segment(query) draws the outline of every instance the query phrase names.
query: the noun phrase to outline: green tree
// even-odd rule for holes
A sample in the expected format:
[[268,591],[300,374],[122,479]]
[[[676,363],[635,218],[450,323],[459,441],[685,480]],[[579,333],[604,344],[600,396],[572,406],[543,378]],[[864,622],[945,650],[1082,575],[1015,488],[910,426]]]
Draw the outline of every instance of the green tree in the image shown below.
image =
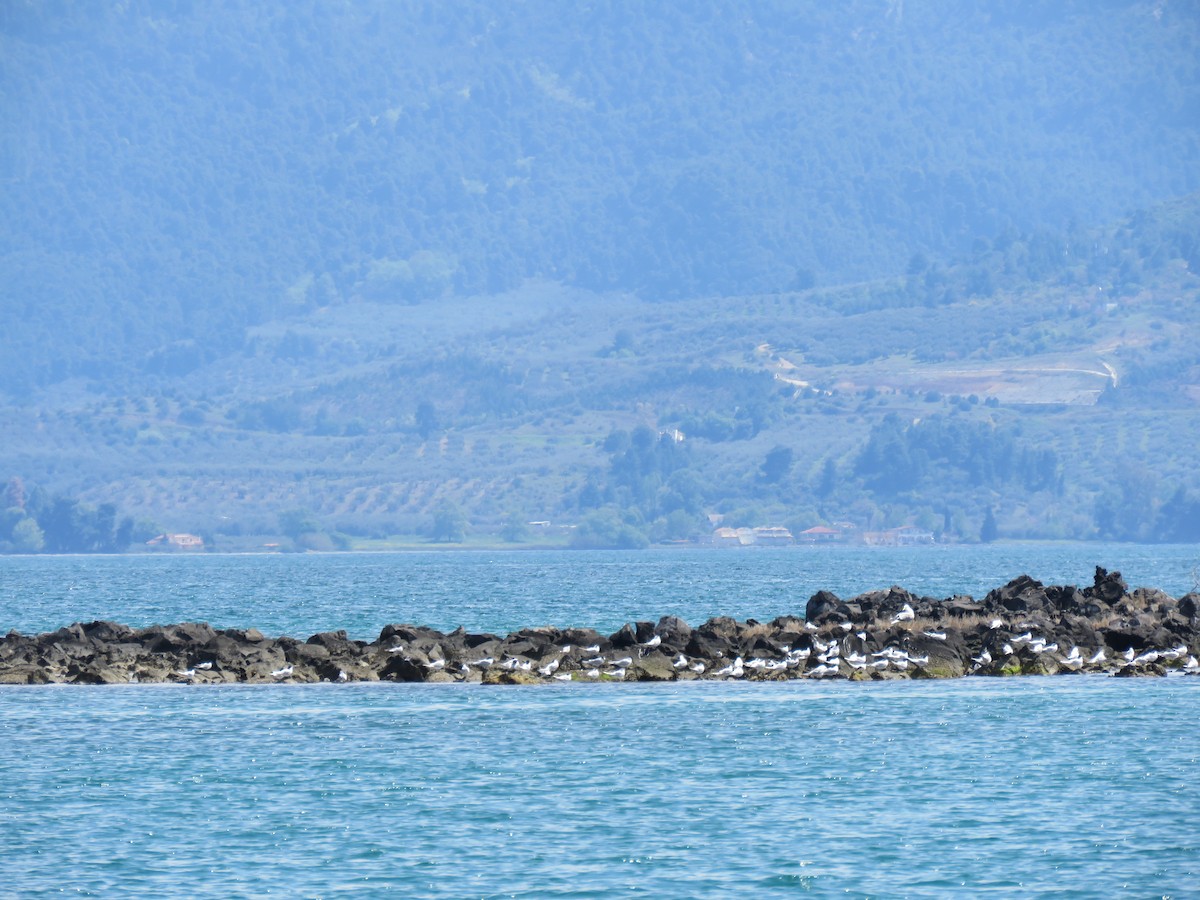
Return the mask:
[[570,546],[580,549],[641,549],[649,545],[649,540],[641,530],[632,523],[623,519],[615,508],[609,507],[589,514],[573,532]]
[[520,543],[526,541],[529,536],[529,530],[525,520],[525,516],[513,512],[506,516],[500,532],[502,539],[509,543]]
[[980,535],[980,541],[984,543],[990,543],[994,541],[998,538],[999,534],[998,528],[993,509],[989,507],[986,512],[981,528]]
[[762,480],[770,484],[775,484],[781,481],[787,474],[793,464],[793,450],[789,447],[777,445],[767,455],[761,469]]
[[34,519],[28,517],[19,521],[13,528],[11,536],[11,541],[14,551],[20,553],[36,553],[41,551],[44,547],[45,542],[42,530]]
[[465,538],[467,527],[467,519],[461,508],[456,504],[449,500],[440,502],[433,512],[431,522],[428,529],[428,536],[435,542],[462,543]]
[[298,541],[303,535],[318,534],[323,532],[321,525],[313,513],[307,510],[299,508],[295,508],[278,514],[278,523],[280,532],[294,541]]

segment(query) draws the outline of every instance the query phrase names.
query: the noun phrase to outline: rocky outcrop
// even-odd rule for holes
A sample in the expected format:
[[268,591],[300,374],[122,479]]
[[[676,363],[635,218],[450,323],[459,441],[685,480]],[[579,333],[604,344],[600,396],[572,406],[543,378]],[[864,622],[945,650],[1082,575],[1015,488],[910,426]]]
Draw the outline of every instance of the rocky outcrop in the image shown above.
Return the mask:
[[1200,593],[1176,599],[1154,588],[1130,590],[1119,574],[1098,567],[1091,587],[1046,586],[1024,575],[988,593],[982,600],[961,596],[938,599],[917,596],[897,586],[844,600],[825,590],[808,600],[805,618],[784,615],[767,623],[718,616],[694,627],[674,616],[626,624],[607,637],[591,629],[527,628],[508,635],[437,630],[412,624],[387,624],[374,642],[352,640],[345,631],[320,632],[303,641],[288,637],[270,638],[255,629],[215,629],[203,622],[135,628],[112,622],[79,623],[35,636],[11,632],[0,640],[0,684],[245,683],[363,682],[480,682],[490,684],[717,679],[768,680],[844,678],[857,680],[1093,672],[1128,676],[1200,673]]

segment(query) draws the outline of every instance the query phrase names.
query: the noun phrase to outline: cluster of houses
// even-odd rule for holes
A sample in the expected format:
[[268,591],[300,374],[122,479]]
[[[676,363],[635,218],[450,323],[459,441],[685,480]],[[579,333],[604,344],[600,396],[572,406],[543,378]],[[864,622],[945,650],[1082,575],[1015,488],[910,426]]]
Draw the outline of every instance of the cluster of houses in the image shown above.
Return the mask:
[[906,525],[882,531],[865,531],[850,523],[835,523],[833,527],[818,525],[804,530],[795,535],[787,528],[780,526],[763,526],[752,528],[717,527],[712,536],[712,544],[717,547],[782,546],[797,544],[817,545],[838,543],[877,546],[904,546],[934,543],[934,536],[932,532],[913,525]]

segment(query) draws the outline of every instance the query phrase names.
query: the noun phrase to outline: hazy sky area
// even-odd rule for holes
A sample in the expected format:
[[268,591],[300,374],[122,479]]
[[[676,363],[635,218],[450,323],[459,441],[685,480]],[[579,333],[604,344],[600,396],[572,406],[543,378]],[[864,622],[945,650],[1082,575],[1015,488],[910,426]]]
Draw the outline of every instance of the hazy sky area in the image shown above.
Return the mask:
[[[50,542],[92,527],[89,547],[112,546],[114,522],[131,520],[125,536],[162,529],[203,532],[211,543],[312,534],[321,546],[439,529],[525,539],[529,520],[576,525],[602,545],[703,537],[721,515],[727,524],[808,526],[843,521],[871,531],[911,523],[940,536],[1185,538],[1200,469],[1186,440],[1148,441],[1147,422],[1187,432],[1200,391],[1194,342],[1200,152],[1200,9],[1188,2],[743,2],[664,9],[636,3],[56,3],[10,0],[0,10],[0,478],[21,478],[25,495],[0,526],[0,548],[32,541],[31,519]],[[81,506],[49,525],[56,496]]]

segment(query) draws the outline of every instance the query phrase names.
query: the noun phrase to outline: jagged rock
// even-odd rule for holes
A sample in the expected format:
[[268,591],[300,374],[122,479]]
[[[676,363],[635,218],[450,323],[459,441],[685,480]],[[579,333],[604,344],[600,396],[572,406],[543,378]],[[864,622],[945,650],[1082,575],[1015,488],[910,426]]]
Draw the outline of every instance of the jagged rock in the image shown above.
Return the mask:
[[693,631],[686,647],[685,653],[688,657],[710,660],[721,659],[728,655],[734,646],[733,642],[725,638],[713,634],[701,628]]
[[670,640],[685,643],[690,636],[692,629],[688,623],[677,616],[668,615],[660,618],[654,630],[656,634],[660,635],[664,641]]
[[1084,591],[1085,595],[1097,598],[1111,605],[1117,603],[1127,592],[1127,585],[1119,572],[1110,573],[1102,567],[1097,566],[1095,570],[1093,587]]
[[975,602],[970,598],[963,598],[956,597],[945,603],[944,608],[951,618],[962,618],[973,615],[978,615],[983,613],[985,609],[984,604]]
[[1179,599],[1177,606],[1177,610],[1179,614],[1189,619],[1194,620],[1200,615],[1200,593],[1196,592],[1190,592]]
[[52,680],[45,666],[30,664],[19,664],[17,665],[0,667],[0,684],[12,685],[23,684],[49,684]]
[[421,682],[426,680],[429,673],[427,669],[415,660],[405,658],[403,654],[393,654],[378,676],[383,680],[409,682]]
[[636,626],[630,623],[626,623],[616,632],[610,636],[609,641],[612,647],[620,649],[628,649],[635,646],[639,643]]
[[945,641],[929,637],[923,634],[915,635],[909,639],[907,651],[910,658],[928,659],[926,662],[914,663],[914,676],[934,678],[955,678],[963,676],[966,671],[965,657],[967,653],[966,648],[956,633],[948,631]]
[[832,592],[822,590],[814,594],[809,600],[806,606],[805,617],[807,621],[817,625],[833,620],[844,620],[849,618],[849,611],[845,603]]
[[992,591],[985,597],[984,605],[993,608],[998,607],[1010,613],[1025,613],[1037,611],[1046,607],[1050,601],[1042,583],[1026,575],[1022,575],[1000,588]]
[[627,678],[639,681],[664,681],[675,680],[676,672],[671,658],[658,651],[653,651],[640,658],[636,659],[628,671]]
[[[1200,653],[1200,592],[1176,600],[1155,588],[1128,590],[1120,574],[1098,569],[1091,587],[1045,586],[1026,575],[992,591],[981,602],[959,595],[942,600],[914,595],[899,587],[865,593],[845,602],[828,591],[817,592],[806,605],[807,620],[785,615],[768,622],[715,617],[695,629],[675,616],[626,624],[609,638],[589,629],[528,628],[503,636],[467,633],[462,627],[448,634],[417,625],[388,624],[373,643],[351,640],[344,630],[320,632],[303,641],[290,637],[268,638],[255,629],[216,631],[204,622],[138,628],[100,620],[29,637],[13,631],[0,638],[0,684],[62,682],[101,684],[126,682],[235,683],[293,683],[379,680],[427,682],[547,683],[555,673],[583,681],[614,680],[623,671],[625,680],[686,680],[711,677],[738,656],[751,665],[745,668],[747,680],[776,680],[824,675],[868,679],[1119,671],[1125,676],[1156,674],[1181,666],[1181,653]],[[885,669],[851,664],[846,657],[904,653],[904,659]],[[1133,666],[1126,660],[1153,650],[1171,654],[1156,661],[1152,654]],[[600,679],[584,678],[584,668],[603,668]],[[631,658],[625,669],[612,669],[618,655]],[[805,655],[783,666],[788,651]],[[1108,659],[1088,662],[1101,647]],[[703,662],[703,674],[691,667]]]
[[493,666],[482,675],[482,683],[486,684],[521,685],[541,684],[543,680],[534,674],[517,670],[511,671],[501,670]]

